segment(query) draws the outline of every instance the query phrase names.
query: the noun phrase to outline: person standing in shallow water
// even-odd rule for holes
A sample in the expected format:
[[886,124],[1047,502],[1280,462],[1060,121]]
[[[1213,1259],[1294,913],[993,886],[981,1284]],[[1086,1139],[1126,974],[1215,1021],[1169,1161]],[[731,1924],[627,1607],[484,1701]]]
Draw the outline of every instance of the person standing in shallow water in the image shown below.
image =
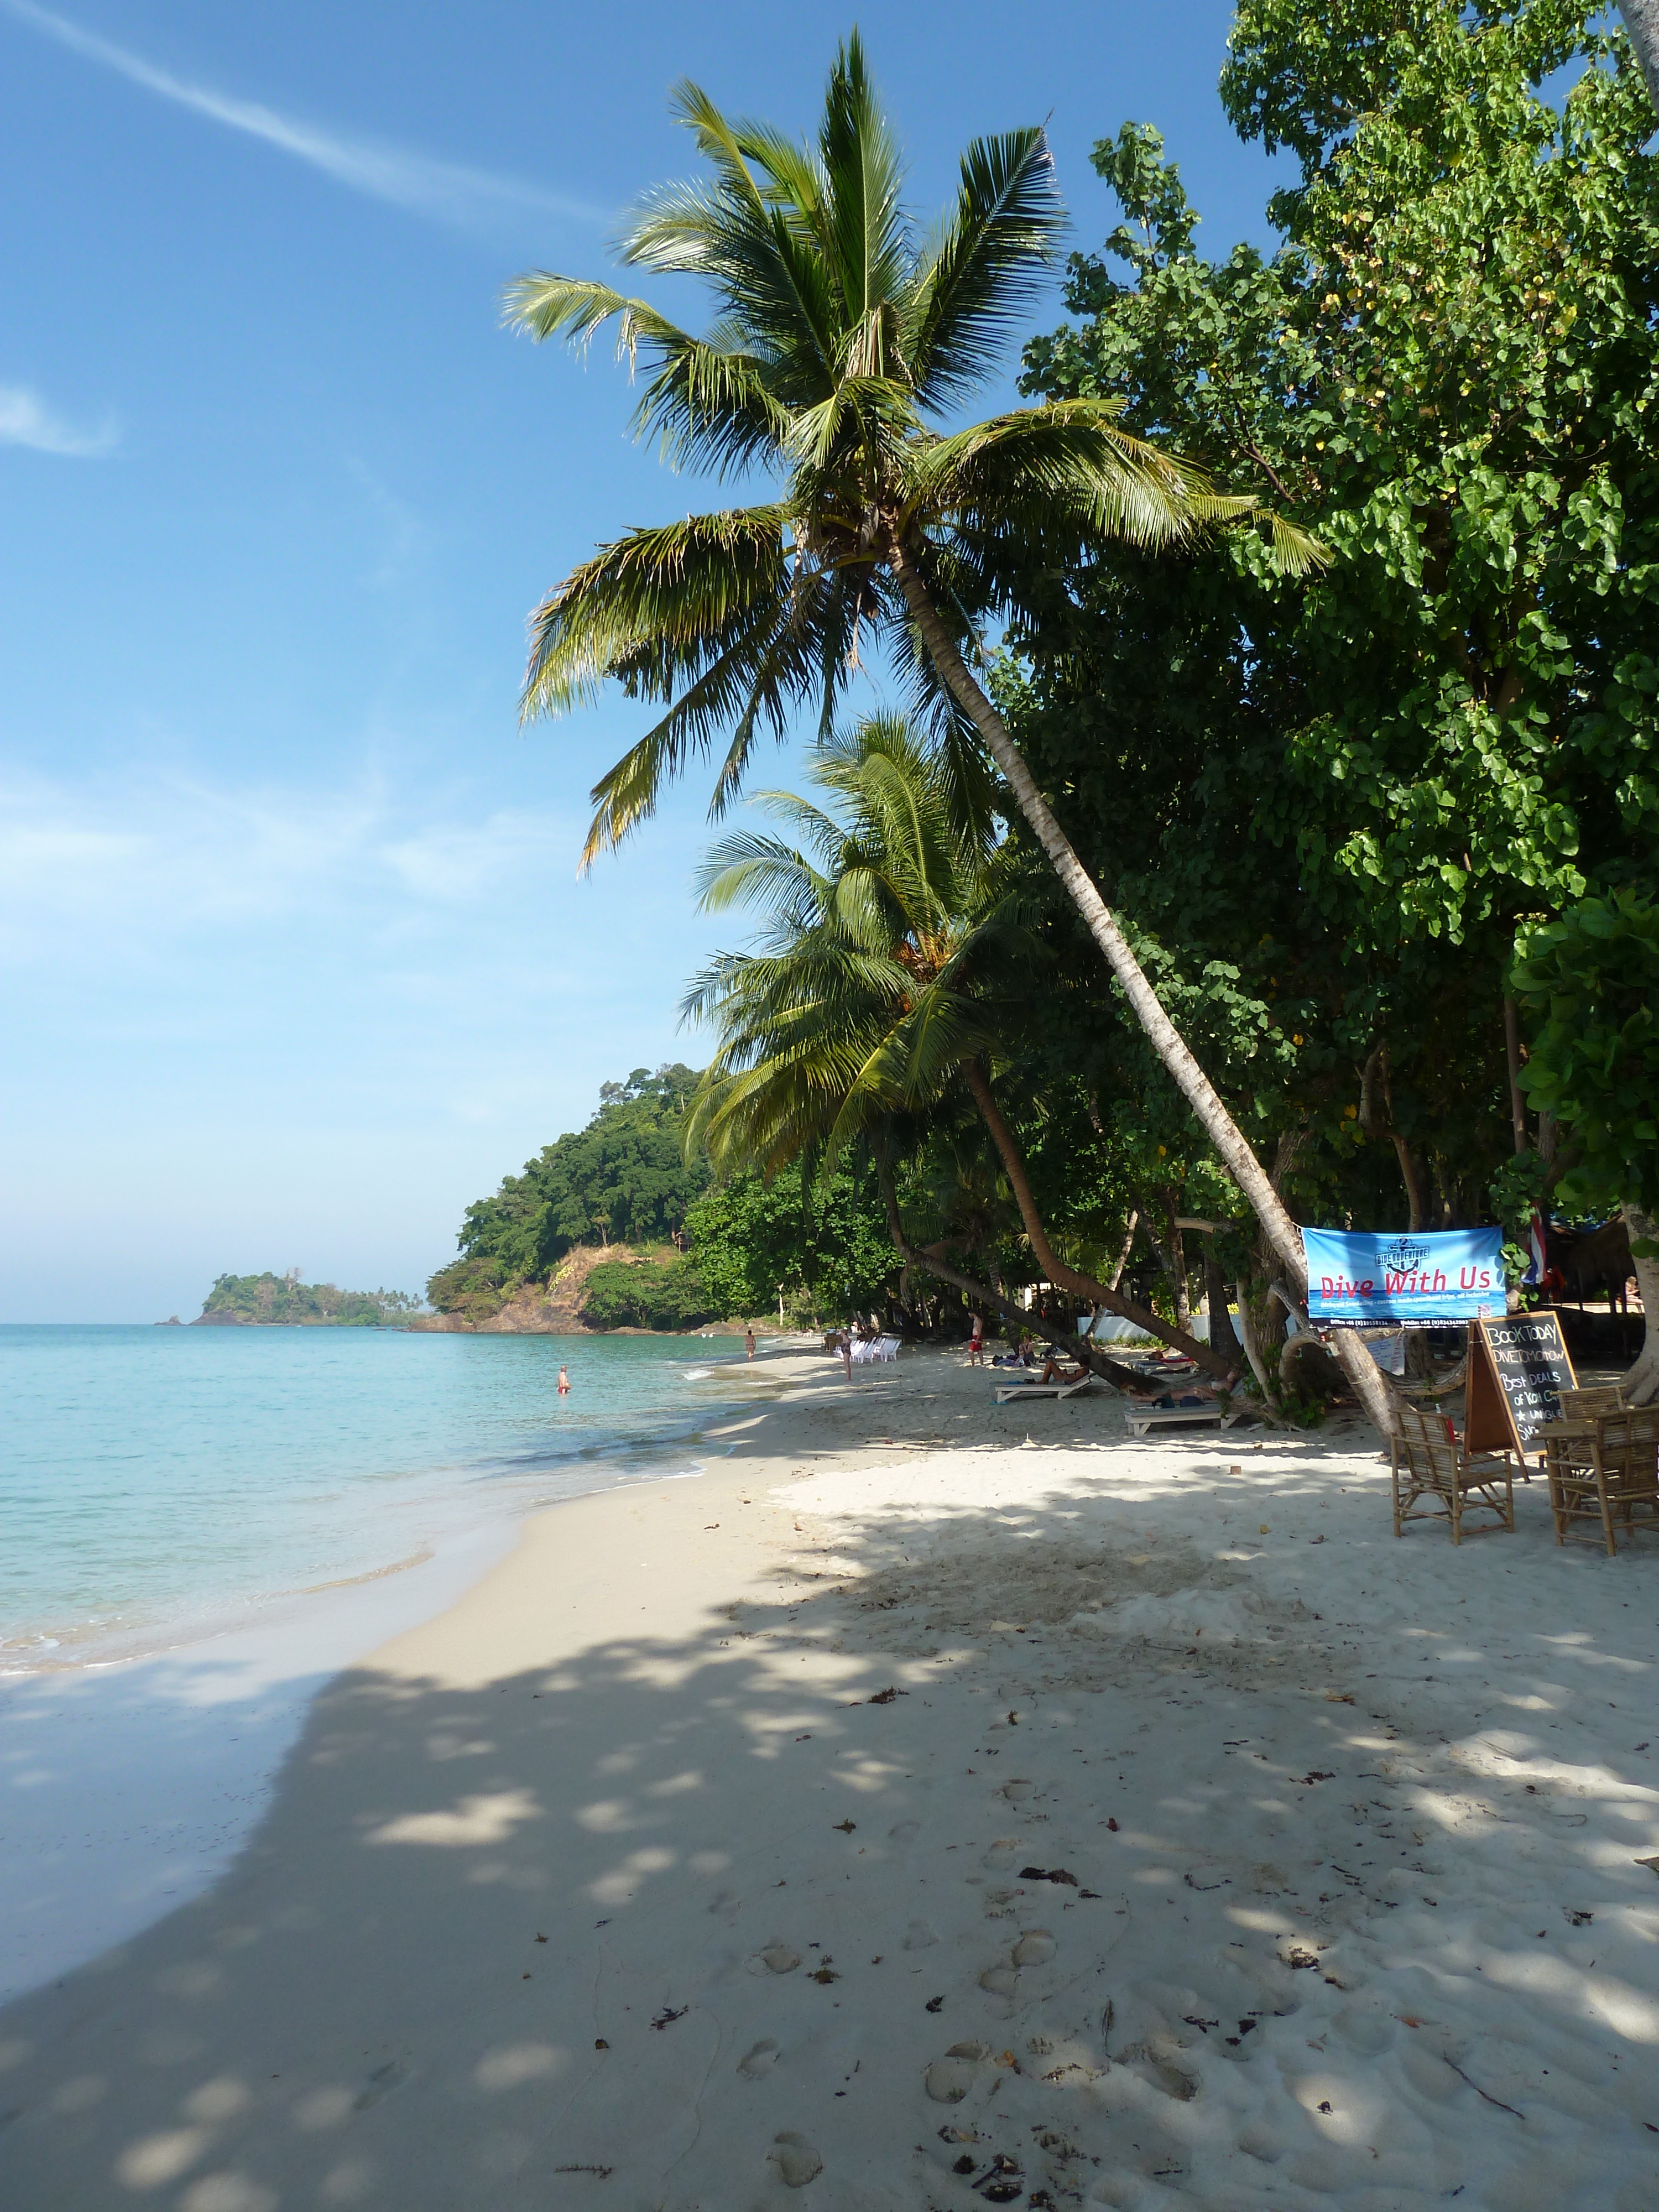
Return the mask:
[[757,1342],[752,1326],[745,1328],[744,1338],[746,1358],[751,1361],[755,1356]]
[[557,1382],[557,1392],[562,1395],[568,1394],[570,1387],[566,1366],[562,1364],[559,1372]]

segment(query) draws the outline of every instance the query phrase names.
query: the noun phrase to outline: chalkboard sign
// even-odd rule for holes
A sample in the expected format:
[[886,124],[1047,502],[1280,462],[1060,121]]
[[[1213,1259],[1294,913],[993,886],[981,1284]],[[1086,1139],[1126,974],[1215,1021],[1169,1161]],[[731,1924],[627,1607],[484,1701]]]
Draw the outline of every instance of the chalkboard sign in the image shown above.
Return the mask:
[[1559,1317],[1553,1311],[1542,1310],[1471,1324],[1464,1443],[1468,1452],[1512,1450],[1522,1455],[1537,1449],[1540,1431],[1562,1419],[1561,1390],[1577,1387],[1576,1376],[1563,1340]]

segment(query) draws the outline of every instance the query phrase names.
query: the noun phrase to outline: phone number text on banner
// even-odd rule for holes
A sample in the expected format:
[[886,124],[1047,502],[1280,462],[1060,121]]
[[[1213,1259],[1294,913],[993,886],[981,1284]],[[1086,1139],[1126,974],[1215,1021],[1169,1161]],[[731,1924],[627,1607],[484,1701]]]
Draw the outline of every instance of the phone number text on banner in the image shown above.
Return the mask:
[[1308,1266],[1310,1319],[1318,1327],[1404,1322],[1446,1326],[1501,1316],[1507,1310],[1500,1229],[1462,1231],[1372,1234],[1303,1229]]

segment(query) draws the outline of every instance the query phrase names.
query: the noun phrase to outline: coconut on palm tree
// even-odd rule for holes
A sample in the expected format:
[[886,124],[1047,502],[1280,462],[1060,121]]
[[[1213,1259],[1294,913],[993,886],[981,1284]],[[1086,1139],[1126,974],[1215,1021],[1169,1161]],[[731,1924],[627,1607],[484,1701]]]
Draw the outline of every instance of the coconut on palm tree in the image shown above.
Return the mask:
[[[763,732],[782,737],[809,708],[823,738],[860,659],[890,647],[910,664],[957,740],[976,732],[1152,1040],[1299,1289],[1307,1280],[1300,1238],[1267,1175],[1173,1024],[973,671],[980,623],[1022,618],[1025,580],[1112,539],[1173,549],[1225,524],[1263,527],[1280,566],[1296,572],[1321,556],[1312,543],[1247,496],[1223,495],[1200,471],[1127,434],[1115,400],[1070,400],[1007,411],[967,428],[953,427],[965,397],[994,371],[1007,338],[1052,270],[1064,221],[1044,131],[1035,126],[974,142],[963,154],[956,204],[925,238],[902,206],[902,164],[855,34],[837,54],[816,143],[804,144],[763,124],[731,121],[695,86],[675,95],[711,173],[647,196],[619,245],[622,262],[653,274],[691,276],[711,295],[714,319],[701,337],[609,284],[536,271],[511,288],[509,318],[539,340],[559,335],[582,348],[609,322],[629,364],[646,363],[635,424],[678,466],[770,477],[772,498],[627,532],[574,569],[537,609],[522,703],[526,718],[569,709],[610,678],[665,711],[598,784],[585,863],[649,815],[665,781],[718,749],[714,811],[729,802]],[[1344,1343],[1344,1364],[1375,1420],[1389,1425],[1387,1392],[1367,1354]]]
[[[962,788],[949,761],[899,717],[882,714],[821,746],[811,771],[826,804],[775,791],[756,798],[791,834],[736,833],[714,848],[700,869],[701,904],[707,912],[747,906],[766,918],[757,948],[718,958],[692,988],[684,1011],[714,1023],[720,1040],[687,1121],[687,1144],[703,1143],[715,1164],[757,1164],[769,1174],[816,1150],[826,1171],[850,1140],[868,1139],[883,1170],[895,1119],[932,1121],[952,1095],[965,1091],[994,1146],[1033,1253],[1046,1279],[1124,1317],[1230,1382],[1236,1372],[1216,1352],[1056,1255],[1016,1138],[996,1097],[996,1062],[1028,1014],[1031,974],[1042,952],[1021,918],[1024,857],[999,837],[988,810],[962,808]],[[939,1272],[939,1254],[919,1252],[905,1234],[885,1172],[894,1239],[908,1263]],[[952,1267],[944,1275],[980,1297],[994,1295]]]

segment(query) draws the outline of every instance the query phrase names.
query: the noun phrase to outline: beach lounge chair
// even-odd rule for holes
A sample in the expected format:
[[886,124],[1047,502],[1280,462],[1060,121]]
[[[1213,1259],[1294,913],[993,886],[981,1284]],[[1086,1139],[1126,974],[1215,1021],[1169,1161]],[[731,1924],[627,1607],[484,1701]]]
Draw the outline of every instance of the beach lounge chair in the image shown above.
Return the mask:
[[1067,1383],[1043,1383],[1035,1381],[1022,1384],[1000,1384],[995,1390],[995,1401],[999,1406],[1016,1401],[1038,1398],[1064,1400],[1086,1394],[1096,1386],[1097,1379],[1091,1374],[1086,1374]]
[[[1509,1450],[1470,1455],[1448,1419],[1405,1401],[1396,1407],[1396,1429],[1389,1442],[1395,1534],[1399,1538],[1405,1522],[1424,1518],[1447,1518],[1454,1544],[1461,1544],[1465,1511],[1472,1508],[1493,1511],[1498,1520],[1477,1533],[1514,1532],[1513,1461]],[[1416,1510],[1419,1498],[1437,1502]]]
[[1191,1392],[1178,1398],[1169,1393],[1152,1402],[1132,1401],[1127,1410],[1130,1434],[1139,1438],[1155,1429],[1198,1425],[1218,1425],[1231,1417],[1216,1399]]

